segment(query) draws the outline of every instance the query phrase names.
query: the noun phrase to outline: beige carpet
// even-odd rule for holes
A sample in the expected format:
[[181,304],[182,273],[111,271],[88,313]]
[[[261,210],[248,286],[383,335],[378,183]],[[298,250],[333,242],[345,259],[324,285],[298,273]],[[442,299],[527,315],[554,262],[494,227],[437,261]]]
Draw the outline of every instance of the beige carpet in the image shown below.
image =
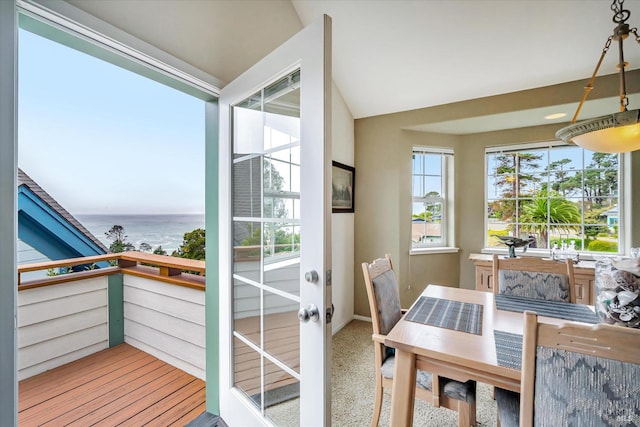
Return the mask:
[[[332,410],[332,426],[352,426],[365,427],[370,425],[374,399],[374,360],[373,345],[371,340],[372,328],[371,323],[355,320],[333,336]],[[435,408],[428,403],[416,399],[414,414],[414,426],[431,426],[436,427],[457,426],[457,413],[445,408]],[[484,384],[478,384],[477,393],[477,418],[479,426],[496,426],[496,405],[491,396],[492,388]],[[386,391],[379,426],[389,426],[390,398],[390,391]]]

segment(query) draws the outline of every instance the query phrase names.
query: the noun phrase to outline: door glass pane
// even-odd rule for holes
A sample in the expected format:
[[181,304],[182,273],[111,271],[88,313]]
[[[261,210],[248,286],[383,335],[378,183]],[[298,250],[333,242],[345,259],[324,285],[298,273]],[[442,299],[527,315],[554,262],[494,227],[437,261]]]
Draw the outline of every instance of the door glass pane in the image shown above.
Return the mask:
[[283,370],[265,358],[265,382],[264,405],[266,415],[279,426],[296,427],[300,426],[300,401],[299,394],[300,386],[299,381]]
[[298,314],[299,303],[270,292],[264,291],[265,307],[264,326],[265,330],[264,339],[265,350],[270,354],[292,369],[299,373],[300,369],[300,358],[298,345],[300,329],[300,324],[298,318]]
[[260,217],[261,186],[261,177],[262,169],[260,163],[260,156],[248,158],[234,162],[232,169],[233,181],[235,192],[234,191],[233,217]]
[[248,396],[252,402],[260,408],[262,403],[261,396],[261,355],[239,339],[234,336],[234,385]]
[[[300,72],[296,71],[253,95],[232,108],[233,133],[233,206],[233,297],[235,384],[278,425],[299,425],[299,388],[300,354],[299,347],[300,325],[297,315],[300,305],[300,141],[299,88]],[[249,346],[238,337],[252,344],[255,348]]]
[[261,319],[260,315],[261,303],[261,290],[254,285],[248,284],[236,279],[234,282],[234,330],[257,346],[261,345]]
[[240,221],[233,221],[233,273],[255,282],[260,282],[260,268],[262,241],[262,228],[260,222]]

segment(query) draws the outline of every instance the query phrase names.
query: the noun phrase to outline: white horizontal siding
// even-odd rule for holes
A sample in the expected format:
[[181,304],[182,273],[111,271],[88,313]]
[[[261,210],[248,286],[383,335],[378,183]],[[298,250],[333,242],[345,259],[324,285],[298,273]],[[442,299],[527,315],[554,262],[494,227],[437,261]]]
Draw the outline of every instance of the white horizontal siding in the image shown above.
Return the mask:
[[124,275],[124,297],[125,341],[130,344],[201,379],[205,380],[205,295],[204,291],[174,285],[129,275]]
[[[235,280],[233,292],[234,304],[234,315],[235,319],[258,316],[260,312],[259,290],[254,286],[244,283],[240,280]],[[264,272],[265,285],[295,296],[299,296],[300,277],[299,262]],[[270,292],[265,291],[264,300],[264,315],[299,310],[299,303]],[[236,275],[255,281],[259,281],[259,272],[260,264],[256,262],[239,262],[234,265]]]
[[85,356],[108,347],[108,279],[106,276],[27,290],[18,292],[18,376],[21,380]]

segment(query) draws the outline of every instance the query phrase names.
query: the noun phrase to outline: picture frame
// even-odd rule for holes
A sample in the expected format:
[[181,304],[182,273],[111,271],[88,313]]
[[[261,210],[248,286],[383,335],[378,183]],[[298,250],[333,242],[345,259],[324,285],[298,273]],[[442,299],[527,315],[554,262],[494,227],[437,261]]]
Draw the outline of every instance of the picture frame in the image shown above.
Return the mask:
[[355,168],[335,161],[332,161],[332,213],[354,213],[355,178]]

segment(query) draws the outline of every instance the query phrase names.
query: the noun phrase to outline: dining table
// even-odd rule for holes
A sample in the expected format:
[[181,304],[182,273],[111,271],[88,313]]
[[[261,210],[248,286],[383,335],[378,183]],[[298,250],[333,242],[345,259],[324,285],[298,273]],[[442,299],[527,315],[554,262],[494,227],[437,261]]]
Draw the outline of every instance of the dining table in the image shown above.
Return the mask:
[[[592,306],[504,296],[482,291],[435,285],[428,285],[417,300],[386,336],[385,345],[395,349],[395,365],[391,407],[391,423],[394,427],[411,426],[413,421],[416,375],[418,369],[443,377],[463,382],[473,380],[520,393],[520,371],[524,310],[536,311],[544,322],[560,324],[569,320],[597,324],[597,318]],[[438,406],[437,391],[433,403]]]

